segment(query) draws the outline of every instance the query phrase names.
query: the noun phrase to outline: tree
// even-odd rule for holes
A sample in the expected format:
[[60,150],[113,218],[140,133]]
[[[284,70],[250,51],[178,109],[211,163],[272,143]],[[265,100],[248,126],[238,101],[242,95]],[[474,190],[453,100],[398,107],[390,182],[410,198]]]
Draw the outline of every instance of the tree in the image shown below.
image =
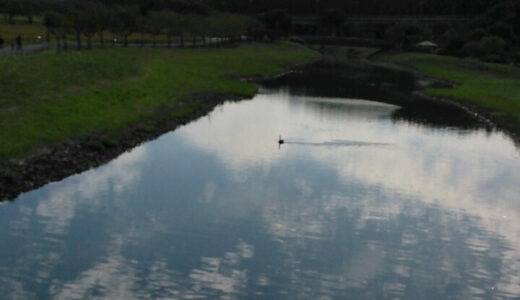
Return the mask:
[[184,19],[184,27],[186,31],[190,36],[192,39],[192,47],[196,47],[197,38],[198,36],[202,36],[203,26],[203,17],[199,15],[195,15],[191,14],[192,15],[186,15]]
[[488,31],[489,35],[499,36],[503,39],[508,41],[512,41],[514,38],[514,34],[512,26],[504,21],[499,21],[491,26]]
[[207,23],[205,32],[212,37],[217,37],[221,42],[225,40],[231,43],[235,41],[237,37],[241,36],[247,33],[248,25],[251,20],[249,17],[241,15],[235,14],[228,14],[221,14],[214,16],[209,19]]
[[223,40],[227,33],[228,28],[227,21],[225,15],[220,14],[218,15],[212,16],[209,20],[209,24],[210,32],[209,30],[210,39],[210,43],[213,44],[212,40],[216,39],[218,44],[222,45]]
[[342,10],[338,9],[329,9],[325,11],[325,13],[321,16],[320,21],[321,25],[329,32],[330,32],[332,36],[337,36],[343,25],[345,23],[346,17],[345,13]]
[[515,17],[513,23],[514,21],[514,28],[515,32],[519,37],[520,35],[520,1],[516,3],[515,8]]
[[249,22],[247,23],[247,27],[246,34],[249,40],[250,39],[251,39],[255,41],[261,40],[265,35],[266,34],[266,30],[264,24],[257,19],[255,18],[250,18]]
[[85,31],[86,23],[88,22],[89,16],[88,16],[82,12],[77,11],[73,14],[72,21],[72,26],[76,34],[76,37],[77,49],[80,50],[82,46],[81,43],[81,34]]
[[84,21],[84,27],[83,32],[84,34],[87,38],[87,49],[92,49],[92,38],[93,36],[101,31],[101,24],[99,16],[96,11],[93,11],[84,15],[87,17]]
[[10,24],[14,23],[14,15],[23,16],[27,17],[27,22],[31,24],[33,23],[33,15],[46,8],[48,9],[51,5],[44,0],[0,0],[0,12],[5,14],[6,19]]
[[237,37],[241,37],[243,35],[247,34],[249,24],[254,21],[249,17],[243,15],[233,14],[226,14],[222,17],[227,20],[226,25],[226,35],[228,36],[231,43],[235,41]]
[[23,15],[27,17],[27,20],[29,24],[33,24],[33,15],[37,14],[43,8],[48,4],[41,0],[25,0],[24,3]]
[[124,26],[122,22],[118,17],[118,12],[119,8],[117,7],[112,10],[112,11],[110,15],[108,28],[112,35],[112,46],[115,46],[115,44],[120,34],[123,30],[123,26]]
[[101,47],[104,47],[104,35],[105,31],[109,29],[110,25],[111,17],[110,13],[108,12],[108,8],[102,5],[98,8],[101,8],[96,12],[96,16],[95,18],[98,26],[97,27],[98,32],[97,33],[99,37]]
[[453,28],[448,30],[442,35],[441,40],[441,44],[444,48],[447,54],[454,55],[459,55],[461,50],[463,49],[465,42],[461,35],[462,34]]
[[9,25],[14,23],[14,16],[17,15],[22,14],[24,9],[24,1],[10,0],[4,0],[2,7],[7,16]]
[[393,26],[389,27],[385,32],[384,38],[387,43],[395,46],[396,47],[407,47],[414,43],[420,42],[421,40],[430,38],[431,32],[425,29],[424,27],[417,23],[411,22],[404,22],[402,23],[398,23]]
[[168,38],[168,43],[170,46],[170,35],[173,36],[178,36],[180,40],[180,46],[184,48],[184,35],[186,31],[186,25],[185,16],[175,13],[172,12],[171,15],[168,20],[167,29],[166,27]]
[[139,16],[138,15],[136,25],[137,23],[137,30],[140,34],[141,40],[140,38],[141,47],[144,47],[145,45],[145,35],[148,31],[147,27],[148,25],[148,21],[146,16]]
[[177,14],[173,12],[166,11],[164,12],[158,12],[159,14],[158,18],[159,17],[162,21],[161,20],[162,26],[162,31],[167,37],[167,45],[169,49],[171,47],[172,37],[177,34],[178,34],[177,25],[178,20],[178,16]]
[[61,48],[60,42],[61,38],[62,16],[60,13],[54,11],[50,11],[45,13],[43,20],[43,25],[46,27],[48,36],[49,35],[55,35],[57,44],[56,46],[58,50]]
[[85,35],[87,38],[87,47],[90,49],[92,45],[91,44],[92,36],[98,33],[98,29],[100,25],[100,21],[98,18],[99,15],[98,12],[102,11],[101,3],[97,2],[97,0],[70,0],[65,8],[67,12],[71,17],[72,21],[72,27],[76,34],[77,50],[81,49],[81,35]]
[[501,55],[506,45],[506,43],[501,37],[497,36],[488,36],[483,38],[480,42],[480,46],[484,54],[489,56],[490,55]]
[[127,47],[128,45],[128,36],[137,30],[137,11],[135,7],[123,6],[115,6],[114,9],[114,13],[112,16],[111,26],[111,31],[116,35],[122,35],[124,42],[124,46]]
[[406,24],[402,23],[398,23],[393,26],[389,27],[385,32],[384,37],[385,38],[385,42],[394,46],[395,47],[400,48],[404,45],[406,36],[407,26]]
[[55,11],[50,11],[45,13],[43,21],[44,26],[46,27],[49,35],[54,33],[56,40],[57,48],[58,52],[60,49],[67,50],[67,45],[66,36],[69,29],[71,25],[71,21],[65,14]]
[[170,12],[165,12],[153,11],[148,14],[145,21],[145,31],[152,35],[153,47],[157,46],[156,45],[156,36],[162,32],[167,27],[170,16]]
[[260,19],[265,25],[267,31],[267,35],[272,39],[270,40],[276,40],[280,38],[289,34],[291,27],[291,17],[285,11],[281,10],[273,10],[260,15]]

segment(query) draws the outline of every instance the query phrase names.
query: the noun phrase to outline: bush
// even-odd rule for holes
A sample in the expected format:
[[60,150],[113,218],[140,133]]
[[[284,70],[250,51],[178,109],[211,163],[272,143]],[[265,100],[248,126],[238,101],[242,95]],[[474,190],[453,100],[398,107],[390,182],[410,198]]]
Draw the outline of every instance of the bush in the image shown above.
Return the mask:
[[286,12],[282,10],[273,10],[263,14],[259,16],[261,21],[265,24],[265,29],[266,27],[267,34],[272,41],[277,40],[285,36],[289,35],[291,27],[291,16]]
[[445,53],[451,55],[459,55],[461,51],[464,46],[464,41],[461,37],[460,33],[455,30],[454,28],[448,30],[444,33],[440,39],[440,43],[443,48]]
[[516,5],[515,10],[515,17],[513,23],[514,23],[513,28],[514,26],[514,32],[515,30],[516,34],[520,35],[520,3],[519,1]]
[[490,26],[494,23],[494,19],[490,18],[492,17],[485,16],[481,16],[473,19],[470,25],[470,27],[474,29],[481,28],[486,28]]
[[414,23],[400,23],[388,28],[384,33],[386,43],[392,44],[396,46],[408,46],[411,44],[419,42],[429,35],[425,33],[424,29],[420,26]]
[[345,23],[346,17],[345,13],[342,10],[338,9],[329,9],[325,11],[325,12],[320,18],[320,22],[323,27],[333,36],[337,36],[340,32],[343,25]]
[[505,50],[506,46],[506,42],[501,38],[497,36],[485,36],[479,42],[471,41],[464,44],[463,50],[463,54],[468,56],[480,58],[489,61],[501,61],[504,54],[506,54]]
[[494,20],[503,19],[510,13],[511,9],[511,8],[510,4],[505,1],[501,3],[500,3],[489,9],[486,13],[487,16]]
[[476,28],[478,29],[474,29],[470,34],[470,38],[475,41],[480,41],[483,37],[487,35],[487,33],[485,29],[481,28]]
[[512,52],[511,57],[512,59],[515,63],[520,64],[520,47],[518,47],[511,50],[511,54]]
[[512,40],[514,36],[514,34],[511,26],[508,24],[504,22],[498,22],[491,26],[488,31],[490,35],[491,35],[500,37],[506,40]]
[[501,37],[495,36],[487,36],[483,38],[482,38],[480,42],[480,46],[482,51],[484,55],[499,55],[503,54],[504,48],[505,50],[506,43]]
[[482,48],[481,50],[480,42],[478,41],[470,41],[465,44],[463,48],[463,54],[467,56],[476,57],[481,57],[481,56],[483,53]]
[[397,24],[393,26],[388,28],[385,32],[384,37],[386,42],[395,46],[400,47],[404,41],[406,29],[402,24]]

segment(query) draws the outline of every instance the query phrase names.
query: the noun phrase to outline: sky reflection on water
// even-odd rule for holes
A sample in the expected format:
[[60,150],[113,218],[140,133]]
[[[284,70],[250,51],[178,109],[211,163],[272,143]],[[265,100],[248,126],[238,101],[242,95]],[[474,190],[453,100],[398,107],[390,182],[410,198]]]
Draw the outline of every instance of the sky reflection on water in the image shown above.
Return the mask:
[[[95,298],[153,299],[163,297],[184,299],[199,298],[288,298],[327,299],[347,297],[360,298],[424,298],[520,297],[520,153],[505,135],[481,130],[430,127],[391,119],[398,106],[359,100],[294,96],[282,90],[264,90],[252,100],[225,104],[206,117],[124,154],[109,164],[23,195],[14,202],[0,205],[0,291],[7,299],[40,298],[72,299]],[[282,135],[288,142],[279,148],[277,135]]]

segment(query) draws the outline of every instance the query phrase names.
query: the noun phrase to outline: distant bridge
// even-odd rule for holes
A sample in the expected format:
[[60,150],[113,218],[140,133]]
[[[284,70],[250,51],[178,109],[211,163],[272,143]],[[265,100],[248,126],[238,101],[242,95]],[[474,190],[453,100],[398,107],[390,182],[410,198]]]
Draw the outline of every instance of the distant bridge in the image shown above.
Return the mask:
[[[346,36],[377,39],[382,39],[386,30],[392,26],[399,23],[418,23],[428,27],[435,36],[442,34],[450,27],[455,27],[461,24],[468,24],[472,18],[468,16],[451,16],[437,15],[435,16],[359,16],[347,17],[345,22],[342,34]],[[315,35],[326,34],[319,24],[320,20],[318,16],[292,16],[293,34],[298,35]]]
[[[347,17],[346,22],[349,23],[365,24],[390,23],[408,22],[429,23],[462,23],[469,22],[472,18],[469,16],[453,16],[438,15],[434,16],[363,16]],[[316,26],[319,22],[319,18],[315,16],[293,16],[292,19],[292,25],[309,26]]]

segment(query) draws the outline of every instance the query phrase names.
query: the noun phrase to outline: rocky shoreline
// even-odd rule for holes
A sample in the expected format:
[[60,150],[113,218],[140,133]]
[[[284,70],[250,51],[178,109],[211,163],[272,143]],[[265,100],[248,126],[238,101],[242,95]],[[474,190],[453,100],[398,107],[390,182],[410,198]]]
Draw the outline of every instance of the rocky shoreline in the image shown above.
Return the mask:
[[[230,101],[239,101],[248,98],[240,95],[224,94],[206,94],[201,93],[192,95],[185,99],[177,102],[175,106],[181,106],[188,102],[198,108],[184,116],[173,118],[166,116],[168,112],[158,111],[155,117],[128,126],[124,129],[106,134],[95,134],[81,138],[72,138],[59,144],[47,146],[36,149],[21,157],[8,160],[0,163],[0,202],[15,199],[22,193],[37,189],[49,183],[59,181],[69,176],[83,172],[102,165],[143,143],[154,139],[181,126],[196,120],[208,114],[218,105]],[[318,60],[305,63],[295,64],[279,74],[269,75],[259,75],[236,78],[238,80],[253,82],[260,82],[280,77],[290,73],[295,70]]]
[[377,61],[372,59],[367,61],[370,65],[411,73],[415,79],[416,90],[414,92],[418,97],[429,101],[433,101],[445,103],[458,107],[489,128],[502,131],[509,135],[516,145],[520,146],[520,124],[514,121],[500,120],[496,118],[487,110],[473,103],[456,100],[444,97],[436,97],[425,94],[424,90],[430,87],[436,87],[440,86],[445,87],[456,87],[455,83],[430,77],[421,73],[414,69],[393,64]]
[[[12,200],[24,192],[36,189],[48,183],[58,181],[70,176],[99,166],[113,159],[123,153],[145,142],[156,138],[165,133],[176,129],[211,112],[216,106],[227,101],[235,101],[244,99],[244,96],[213,94],[196,94],[188,98],[189,102],[199,107],[185,116],[172,118],[163,117],[164,112],[158,112],[156,118],[147,120],[134,124],[122,130],[107,134],[94,135],[82,138],[73,138],[60,144],[41,148],[31,152],[21,158],[12,159],[0,164],[0,201]],[[183,101],[180,101],[178,105],[182,105]]]
[[[460,108],[477,120],[489,128],[503,131],[510,136],[516,145],[520,146],[520,124],[515,121],[501,120],[496,118],[487,110],[473,103],[461,101],[443,97],[436,97],[425,94],[424,90],[430,87],[456,87],[455,83],[430,77],[419,72],[415,69],[384,62],[377,60],[377,56],[385,51],[378,51],[374,52],[360,52],[357,58],[362,63],[375,67],[410,73],[414,77],[415,83],[415,89],[412,96],[419,101],[429,101],[445,103]],[[345,48],[351,47],[327,47],[322,50],[325,59],[331,59],[336,62],[342,62],[352,60]]]
[[[158,112],[155,118],[146,120],[133,124],[122,130],[106,134],[93,135],[82,138],[73,138],[60,144],[41,148],[31,152],[23,157],[10,160],[0,163],[0,201],[14,199],[19,195],[24,192],[36,189],[48,183],[58,181],[70,176],[99,166],[115,158],[121,154],[145,142],[149,141],[190,122],[196,120],[212,111],[216,106],[225,102],[243,100],[244,96],[213,94],[196,94],[183,101],[179,101],[176,105],[181,105],[188,102],[197,106],[192,112],[182,117],[169,118],[164,116],[165,112]],[[416,101],[431,101],[442,102],[459,107],[490,128],[494,128],[502,130],[509,134],[517,145],[520,145],[520,127],[514,123],[508,124],[498,121],[483,109],[476,106],[445,98],[437,98],[426,95],[422,92],[428,86],[439,84],[452,84],[427,77],[411,69],[379,62],[369,59],[364,55],[355,58],[363,64],[409,72],[415,77],[417,87],[412,96]],[[307,64],[293,66],[290,71],[271,76],[240,78],[249,81],[262,81],[282,76]],[[325,59],[333,57],[336,61],[338,52],[336,48],[333,52],[323,51]]]

